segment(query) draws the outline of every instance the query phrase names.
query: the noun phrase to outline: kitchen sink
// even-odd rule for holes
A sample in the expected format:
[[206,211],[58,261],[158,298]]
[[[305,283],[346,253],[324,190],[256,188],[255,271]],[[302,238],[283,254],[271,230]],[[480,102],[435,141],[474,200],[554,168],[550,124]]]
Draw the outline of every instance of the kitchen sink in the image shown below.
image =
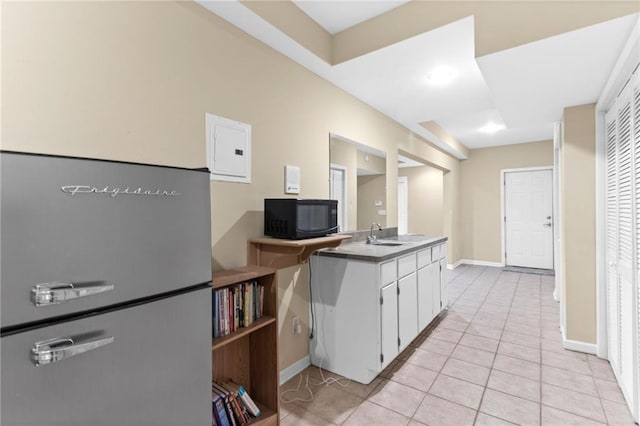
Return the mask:
[[373,245],[382,246],[387,246],[391,247],[395,246],[399,246],[403,245],[403,243],[391,242],[378,242],[373,244]]

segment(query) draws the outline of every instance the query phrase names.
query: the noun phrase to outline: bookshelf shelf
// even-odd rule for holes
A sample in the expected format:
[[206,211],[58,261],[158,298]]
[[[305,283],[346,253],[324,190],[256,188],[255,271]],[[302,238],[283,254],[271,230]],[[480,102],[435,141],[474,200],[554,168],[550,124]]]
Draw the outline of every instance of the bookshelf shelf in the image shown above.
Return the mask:
[[261,409],[262,415],[252,420],[247,425],[276,426],[279,422],[279,377],[277,331],[277,282],[275,269],[261,266],[248,266],[222,271],[215,271],[213,275],[213,291],[250,281],[256,281],[264,287],[263,316],[247,327],[235,331],[228,335],[212,339],[212,362],[213,380],[220,384],[230,380],[242,386]]
[[255,331],[255,330],[269,325],[275,322],[277,320],[273,317],[263,317],[253,323],[249,326],[238,330],[228,335],[221,337],[213,339],[212,349],[215,350],[220,348]]
[[256,426],[274,426],[278,424],[278,413],[268,408],[261,404],[258,404],[260,409],[262,413],[260,417],[252,419],[247,425]]

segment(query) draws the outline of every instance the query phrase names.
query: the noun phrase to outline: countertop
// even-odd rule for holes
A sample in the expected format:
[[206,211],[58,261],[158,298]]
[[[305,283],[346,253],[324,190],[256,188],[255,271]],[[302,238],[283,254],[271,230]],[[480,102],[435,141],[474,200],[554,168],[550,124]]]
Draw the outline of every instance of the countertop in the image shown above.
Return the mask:
[[421,249],[440,244],[447,241],[447,237],[437,236],[430,236],[413,234],[385,238],[378,242],[401,243],[401,245],[391,246],[368,244],[364,241],[351,243],[342,244],[338,247],[319,250],[314,255],[334,257],[365,261],[380,262],[390,259]]

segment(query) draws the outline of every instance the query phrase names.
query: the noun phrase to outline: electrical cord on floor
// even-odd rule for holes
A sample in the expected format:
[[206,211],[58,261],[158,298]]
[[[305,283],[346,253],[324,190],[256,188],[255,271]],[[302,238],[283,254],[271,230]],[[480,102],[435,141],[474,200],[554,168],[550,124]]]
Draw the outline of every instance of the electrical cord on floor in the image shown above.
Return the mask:
[[286,390],[280,393],[280,401],[284,403],[289,403],[298,401],[301,402],[309,402],[313,401],[314,396],[313,392],[309,386],[309,377],[308,372],[306,375],[305,388],[308,392],[310,396],[307,398],[300,398],[296,397],[291,399],[286,399],[284,396],[289,393],[294,392],[298,392],[302,383],[303,374],[299,372],[299,379],[298,384],[295,389]]
[[[326,378],[324,376],[322,366],[324,362],[325,358],[328,358],[328,352],[326,348],[324,331],[326,330],[325,324],[326,318],[325,311],[326,311],[324,303],[322,299],[322,293],[319,287],[318,294],[318,299],[320,304],[323,308],[322,313],[322,328],[317,330],[319,334],[321,331],[323,335],[322,342],[323,355],[322,356],[318,367],[320,375],[322,380],[321,384],[329,385],[335,383],[342,387],[347,387],[351,383],[351,379],[345,379],[348,381],[345,383],[341,382],[339,378],[332,378],[334,377]],[[311,264],[309,265],[310,271],[310,279],[311,277]],[[310,281],[311,284],[311,278]]]
[[313,339],[314,337],[315,320],[314,309],[312,294],[312,284],[311,286],[312,279],[312,275],[311,258],[308,263],[309,277],[309,301],[310,305],[311,323],[311,330],[309,335],[309,339]]

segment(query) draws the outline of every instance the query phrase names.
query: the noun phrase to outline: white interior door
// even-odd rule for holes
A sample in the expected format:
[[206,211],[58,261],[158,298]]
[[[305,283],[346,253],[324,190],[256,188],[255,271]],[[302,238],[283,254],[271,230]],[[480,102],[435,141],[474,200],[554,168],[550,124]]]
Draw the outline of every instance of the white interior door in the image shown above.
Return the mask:
[[405,235],[408,231],[408,177],[398,177],[398,235]]
[[515,266],[546,269],[553,269],[553,214],[552,191],[552,169],[546,170],[506,172],[504,193],[505,201],[505,235],[506,265]]
[[342,166],[332,164],[330,167],[330,198],[338,201],[338,228],[339,232],[343,232],[347,230],[347,194],[346,187],[347,183],[346,168]]

